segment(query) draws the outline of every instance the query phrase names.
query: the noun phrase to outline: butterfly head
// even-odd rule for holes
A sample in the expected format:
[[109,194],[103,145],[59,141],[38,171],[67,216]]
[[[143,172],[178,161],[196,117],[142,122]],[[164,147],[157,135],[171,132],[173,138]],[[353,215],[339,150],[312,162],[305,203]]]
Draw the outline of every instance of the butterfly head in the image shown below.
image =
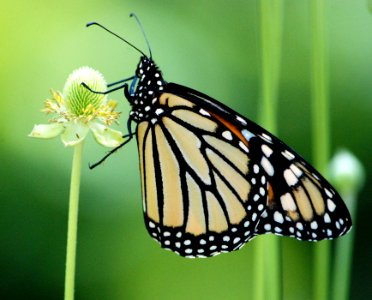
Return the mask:
[[[136,70],[135,77],[132,84],[131,90],[135,90],[131,92],[132,96],[132,100],[131,103],[133,107],[132,113],[133,112],[132,116],[135,121],[140,121],[145,120],[151,118],[152,113],[156,108],[156,104],[159,100],[159,96],[163,91],[166,84],[164,80],[161,72],[156,65],[152,59],[145,56],[142,56]],[[136,88],[133,87],[136,83]]]

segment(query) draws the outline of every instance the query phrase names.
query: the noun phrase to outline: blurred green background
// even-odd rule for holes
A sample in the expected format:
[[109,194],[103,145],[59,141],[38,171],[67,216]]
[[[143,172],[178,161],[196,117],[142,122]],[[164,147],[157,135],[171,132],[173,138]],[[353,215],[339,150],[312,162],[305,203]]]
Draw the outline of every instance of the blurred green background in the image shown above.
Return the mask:
[[[44,141],[26,137],[35,123],[45,123],[48,118],[39,111],[51,88],[61,90],[69,73],[78,67],[88,65],[101,71],[109,82],[132,76],[140,56],[133,49],[98,28],[85,28],[85,22],[99,21],[146,51],[146,45],[136,22],[128,17],[130,12],[136,12],[141,20],[151,43],[154,58],[163,71],[166,80],[190,86],[220,100],[257,122],[260,93],[260,26],[258,1],[152,0],[139,1],[107,0],[80,1],[6,0],[0,4],[0,108],[3,114],[0,120],[0,233],[1,299],[62,299],[63,292],[68,197],[72,150],[64,147],[58,139]],[[76,299],[250,299],[255,282],[252,271],[254,240],[240,251],[205,260],[189,260],[163,250],[149,237],[143,224],[136,143],[132,142],[94,171],[88,170],[88,162],[96,162],[107,150],[95,144],[90,136],[85,148],[79,220],[76,286]],[[330,67],[331,122],[332,151],[345,146],[361,159],[367,171],[367,182],[360,198],[355,229],[356,237],[352,272],[351,299],[372,299],[371,191],[372,143],[372,16],[365,1],[332,0],[327,2],[327,18]],[[279,112],[279,136],[311,162],[310,101],[310,38],[309,5],[307,1],[286,0],[285,6]],[[312,258],[313,244],[282,237],[283,255],[283,279],[285,299],[309,299],[311,294]],[[123,115],[120,128],[124,131],[129,107],[120,91],[110,96],[119,101]]]

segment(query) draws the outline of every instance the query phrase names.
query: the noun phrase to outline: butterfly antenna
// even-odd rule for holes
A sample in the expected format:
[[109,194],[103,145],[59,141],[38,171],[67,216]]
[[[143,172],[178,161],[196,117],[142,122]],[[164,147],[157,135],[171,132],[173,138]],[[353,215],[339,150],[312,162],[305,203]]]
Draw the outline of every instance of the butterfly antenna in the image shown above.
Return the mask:
[[[93,25],[99,26],[100,27],[109,33],[115,36],[126,43],[133,48],[139,52],[146,57],[147,57],[145,53],[128,41],[122,37],[110,30],[104,26],[96,22],[91,22],[86,25],[88,27],[89,27]],[[151,52],[150,50],[150,54],[151,56]]]
[[151,49],[147,36],[141,23],[139,19],[135,13],[131,13],[130,16],[130,17],[134,17],[140,28],[142,32],[144,37],[149,51],[150,56],[150,60],[152,57],[152,53]]

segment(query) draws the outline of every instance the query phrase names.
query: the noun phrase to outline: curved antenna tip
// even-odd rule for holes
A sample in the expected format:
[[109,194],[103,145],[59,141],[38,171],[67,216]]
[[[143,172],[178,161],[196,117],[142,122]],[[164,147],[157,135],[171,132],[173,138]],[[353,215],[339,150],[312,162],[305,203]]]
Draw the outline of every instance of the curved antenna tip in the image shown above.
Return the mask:
[[89,27],[93,25],[97,25],[97,22],[90,22],[86,24],[86,27]]
[[135,13],[131,12],[129,16],[132,17],[134,17],[141,30],[147,45],[149,52],[150,56],[150,60],[152,57],[152,53],[150,45],[147,37],[143,27],[138,17]]

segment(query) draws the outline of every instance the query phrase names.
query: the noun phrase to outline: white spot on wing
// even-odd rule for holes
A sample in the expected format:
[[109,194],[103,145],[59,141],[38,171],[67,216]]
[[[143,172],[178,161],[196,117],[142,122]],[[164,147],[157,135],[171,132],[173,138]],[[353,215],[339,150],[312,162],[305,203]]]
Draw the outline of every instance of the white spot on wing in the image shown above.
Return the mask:
[[303,230],[304,228],[302,223],[298,222],[296,224],[296,228],[300,230]]
[[340,229],[340,224],[337,220],[335,223],[337,229]]
[[272,139],[268,134],[264,133],[260,136],[263,138],[263,139],[271,143],[272,141]]
[[261,148],[263,152],[266,157],[270,157],[270,156],[273,152],[273,151],[268,145],[264,144],[261,147]]
[[303,173],[296,165],[292,164],[291,163],[290,168],[297,177],[300,177]]
[[327,223],[331,223],[331,221],[330,217],[328,213],[325,213],[324,216],[324,222]]
[[236,237],[233,241],[234,244],[237,244],[241,239],[238,237]]
[[233,136],[232,138],[232,135],[230,131],[224,131],[222,134],[222,136],[228,140],[232,140]]
[[333,195],[329,190],[325,188],[326,189],[324,189],[328,197],[331,198],[333,197]]
[[159,108],[155,110],[155,114],[158,115],[162,114],[164,111],[163,109]]
[[277,227],[274,228],[275,232],[280,232],[283,230],[281,228]]
[[244,125],[247,125],[247,123],[242,117],[238,116],[236,116],[236,119],[241,123]]
[[149,223],[148,223],[150,228],[155,228],[155,224],[153,222],[149,221]]
[[254,213],[252,215],[252,221],[255,221],[257,219],[257,215],[258,214]]
[[277,210],[274,214],[274,220],[278,223],[282,224],[284,221],[283,215],[279,212]]
[[284,177],[286,181],[289,186],[294,186],[296,183],[297,185],[298,179],[295,175],[290,169],[286,169],[283,174]]
[[284,210],[291,211],[295,211],[297,209],[293,198],[290,193],[283,194],[280,198],[281,203]]
[[313,221],[312,223],[311,221],[310,227],[311,225],[311,229],[316,230],[318,228],[318,224],[317,221]]
[[263,156],[261,160],[261,165],[269,176],[273,176],[274,174],[274,169],[272,165],[268,159],[267,158]]
[[201,109],[199,110],[199,111],[202,115],[209,116],[211,115],[206,111],[207,110]]
[[328,199],[327,202],[327,206],[330,212],[333,212],[335,210],[336,206],[334,202],[330,199]]
[[286,150],[282,152],[282,155],[289,160],[293,160],[295,157],[292,153],[287,150]]

